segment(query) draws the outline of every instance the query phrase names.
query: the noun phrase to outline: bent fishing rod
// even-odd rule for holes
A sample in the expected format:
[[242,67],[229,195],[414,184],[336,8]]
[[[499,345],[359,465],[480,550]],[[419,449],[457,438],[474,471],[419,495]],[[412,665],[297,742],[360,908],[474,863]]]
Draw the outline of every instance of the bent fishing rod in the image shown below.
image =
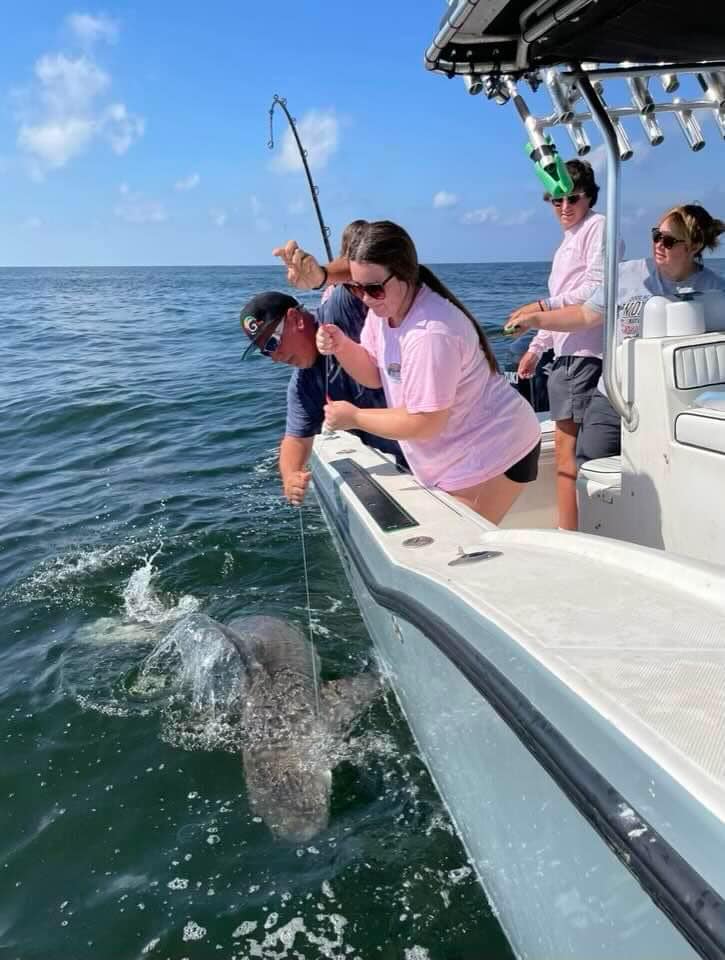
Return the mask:
[[319,189],[313,182],[307,159],[307,151],[303,146],[298,133],[294,119],[289,112],[286,99],[275,94],[269,112],[269,120],[270,134],[268,144],[270,150],[274,148],[273,117],[275,107],[279,105],[288,120],[304,169],[326,252],[328,261],[333,261],[333,256],[329,238],[330,230],[324,222],[318,199]]

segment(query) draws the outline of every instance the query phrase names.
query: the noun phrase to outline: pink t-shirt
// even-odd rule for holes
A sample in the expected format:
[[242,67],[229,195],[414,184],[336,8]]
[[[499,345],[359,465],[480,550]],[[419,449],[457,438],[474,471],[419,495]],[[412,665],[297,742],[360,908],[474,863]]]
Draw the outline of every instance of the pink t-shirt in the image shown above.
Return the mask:
[[422,483],[452,491],[472,486],[501,474],[532,450],[540,438],[540,426],[533,409],[502,375],[491,371],[472,323],[459,309],[424,285],[400,326],[396,328],[369,310],[360,341],[377,365],[389,408],[404,408],[410,413],[433,412],[450,408],[450,416],[443,431],[431,440],[399,441],[413,473]]
[[[549,310],[587,301],[603,281],[604,243],[605,216],[590,211],[575,226],[565,231],[563,239],[553,258],[549,281],[550,296],[544,302]],[[579,356],[602,357],[603,327],[598,326],[570,332],[539,331],[530,344],[529,350],[539,354],[552,347],[556,356]]]

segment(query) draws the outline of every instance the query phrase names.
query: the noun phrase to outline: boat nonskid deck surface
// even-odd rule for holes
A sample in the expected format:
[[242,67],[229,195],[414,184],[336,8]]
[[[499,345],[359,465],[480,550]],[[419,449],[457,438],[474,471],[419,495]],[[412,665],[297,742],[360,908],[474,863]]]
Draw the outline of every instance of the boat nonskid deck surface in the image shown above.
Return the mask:
[[[417,596],[442,618],[454,617],[467,642],[514,681],[521,692],[619,790],[719,889],[725,889],[725,872],[712,846],[713,831],[725,840],[725,577],[720,568],[606,538],[541,529],[498,529],[444,494],[426,489],[347,433],[316,441],[313,471],[325,514],[332,510],[364,552],[365,561],[386,587]],[[342,458],[353,459],[418,525],[383,533],[367,509],[341,479],[334,463]],[[427,546],[407,547],[406,540],[431,537]]]

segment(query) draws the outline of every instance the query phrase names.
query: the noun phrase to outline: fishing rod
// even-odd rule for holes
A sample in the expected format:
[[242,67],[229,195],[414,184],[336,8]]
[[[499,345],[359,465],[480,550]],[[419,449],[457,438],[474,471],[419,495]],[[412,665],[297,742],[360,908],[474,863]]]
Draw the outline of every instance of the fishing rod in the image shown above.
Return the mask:
[[[307,152],[300,139],[294,119],[288,111],[286,99],[275,94],[269,111],[269,125],[270,133],[267,147],[274,150],[273,114],[276,106],[280,106],[288,120],[304,169],[327,256],[328,262],[334,260],[330,240],[330,230],[324,221],[318,199],[319,189],[313,182],[307,159]],[[310,656],[311,660],[315,703],[315,716],[320,714],[319,685],[314,647],[307,557],[305,547],[305,537],[301,506],[300,504],[299,518],[300,522],[300,534],[307,606]],[[325,356],[325,395],[328,400],[331,358]]]
[[280,106],[288,121],[297,146],[304,169],[327,255],[328,261],[333,261],[333,256],[330,241],[330,230],[324,222],[318,199],[319,189],[313,182],[307,160],[307,151],[303,146],[298,133],[294,119],[288,111],[286,99],[275,94],[269,111],[270,133],[268,144],[270,150],[274,149],[273,116],[275,107]]

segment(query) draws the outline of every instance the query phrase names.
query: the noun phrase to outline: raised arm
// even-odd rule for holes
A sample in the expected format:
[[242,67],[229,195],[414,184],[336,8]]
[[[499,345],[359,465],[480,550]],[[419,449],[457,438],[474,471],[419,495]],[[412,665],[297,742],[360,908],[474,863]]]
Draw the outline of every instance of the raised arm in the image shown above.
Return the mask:
[[290,240],[283,246],[274,248],[273,255],[279,257],[286,267],[288,282],[293,286],[300,289],[319,289],[326,283],[338,283],[350,280],[349,261],[345,258],[338,258],[332,261],[325,266],[320,265],[314,256],[301,248],[296,241]]

